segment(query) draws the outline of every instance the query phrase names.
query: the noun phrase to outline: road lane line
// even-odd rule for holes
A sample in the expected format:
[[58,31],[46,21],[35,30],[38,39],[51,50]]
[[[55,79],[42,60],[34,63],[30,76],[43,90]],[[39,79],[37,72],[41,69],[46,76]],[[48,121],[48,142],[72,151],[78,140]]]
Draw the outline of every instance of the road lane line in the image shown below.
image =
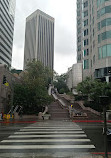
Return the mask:
[[3,149],[1,150],[6,149],[10,149],[8,150],[13,149],[22,149],[20,150],[25,149],[56,149],[54,148],[59,149],[93,149],[96,147],[93,145],[0,145],[0,149]]
[[12,135],[7,138],[25,138],[38,137],[87,137],[86,134],[76,135],[67,135],[61,134],[63,135]]
[[29,140],[23,139],[25,140],[21,139],[22,140],[4,140],[0,142],[9,143],[10,143],[14,142],[12,143],[16,142],[14,143],[20,142],[22,143],[25,142],[23,143],[28,142],[30,143],[35,142],[90,142],[90,139],[27,139]]

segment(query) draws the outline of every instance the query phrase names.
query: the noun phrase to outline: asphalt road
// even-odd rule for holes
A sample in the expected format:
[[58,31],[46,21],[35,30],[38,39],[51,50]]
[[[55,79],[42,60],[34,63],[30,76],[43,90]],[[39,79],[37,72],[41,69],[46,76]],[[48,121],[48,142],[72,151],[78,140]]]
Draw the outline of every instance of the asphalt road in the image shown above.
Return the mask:
[[[90,158],[91,155],[102,153],[104,152],[104,141],[102,133],[102,129],[103,125],[102,123],[76,123],[69,121],[40,121],[42,122],[37,122],[32,124],[30,123],[10,123],[6,124],[2,123],[0,125],[0,158],[22,158],[20,157],[29,158],[54,158],[58,157],[71,158],[84,158]],[[111,143],[108,143],[108,152],[111,152]]]

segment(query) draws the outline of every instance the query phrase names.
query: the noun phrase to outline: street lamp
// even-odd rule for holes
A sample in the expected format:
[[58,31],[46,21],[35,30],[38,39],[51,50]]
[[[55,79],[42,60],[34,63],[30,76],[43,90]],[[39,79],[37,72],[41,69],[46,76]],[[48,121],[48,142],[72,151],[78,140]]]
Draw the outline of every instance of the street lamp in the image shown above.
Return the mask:
[[105,158],[108,158],[107,149],[107,128],[106,115],[106,108],[109,102],[109,97],[107,96],[100,96],[99,99],[100,99],[100,103],[103,107],[103,111],[104,123],[104,146],[105,154]]

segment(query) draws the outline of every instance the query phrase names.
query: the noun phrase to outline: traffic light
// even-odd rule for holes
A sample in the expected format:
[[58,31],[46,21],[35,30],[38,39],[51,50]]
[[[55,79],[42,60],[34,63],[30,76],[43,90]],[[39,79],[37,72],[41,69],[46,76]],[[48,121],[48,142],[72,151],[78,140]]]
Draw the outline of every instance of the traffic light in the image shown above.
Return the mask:
[[5,84],[7,82],[6,77],[4,74],[3,79],[3,84]]

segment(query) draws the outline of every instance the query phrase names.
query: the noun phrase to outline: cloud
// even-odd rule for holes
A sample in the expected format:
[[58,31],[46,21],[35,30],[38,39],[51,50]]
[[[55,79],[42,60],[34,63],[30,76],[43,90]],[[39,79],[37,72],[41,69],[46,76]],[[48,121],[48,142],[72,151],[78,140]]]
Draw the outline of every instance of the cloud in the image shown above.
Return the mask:
[[69,67],[72,67],[73,64],[76,63],[76,54],[72,54],[70,55],[64,56],[58,53],[56,53],[55,56],[55,60],[53,61],[57,64],[54,64],[54,70],[60,75],[62,73],[66,73],[67,72]]

